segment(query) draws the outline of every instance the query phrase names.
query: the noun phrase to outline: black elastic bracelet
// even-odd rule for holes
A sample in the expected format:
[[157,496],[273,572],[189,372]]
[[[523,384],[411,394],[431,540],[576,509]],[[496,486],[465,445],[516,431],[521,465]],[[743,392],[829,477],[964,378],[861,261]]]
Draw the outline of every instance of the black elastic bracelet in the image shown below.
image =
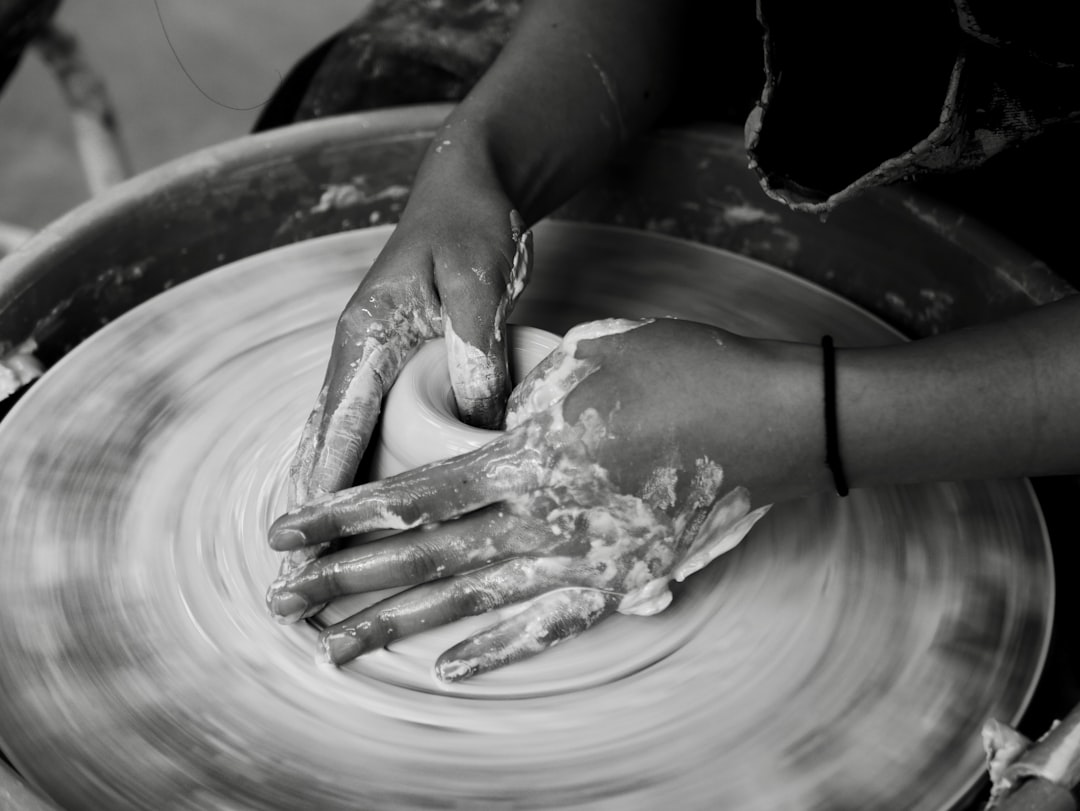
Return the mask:
[[849,489],[840,454],[839,444],[836,394],[835,350],[832,335],[824,335],[821,340],[823,352],[824,382],[824,405],[826,452],[826,463],[832,474],[835,488],[838,495],[844,497],[848,495]]

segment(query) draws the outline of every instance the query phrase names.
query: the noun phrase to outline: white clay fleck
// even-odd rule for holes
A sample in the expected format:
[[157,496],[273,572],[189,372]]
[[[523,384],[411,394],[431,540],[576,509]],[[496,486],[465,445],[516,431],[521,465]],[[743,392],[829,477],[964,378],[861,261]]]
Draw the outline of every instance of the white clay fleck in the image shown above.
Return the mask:
[[626,594],[618,606],[618,613],[641,616],[651,616],[661,612],[669,606],[673,598],[669,586],[669,578],[664,577],[652,580],[640,589]]
[[[514,258],[512,262],[504,296],[497,305],[494,318],[493,333],[496,341],[502,340],[502,330],[510,311],[524,290],[531,272],[531,257],[529,248],[531,236],[529,232],[525,231],[516,212],[511,212],[511,233],[516,245]],[[483,272],[473,267],[473,272],[478,274],[481,282],[487,281],[479,274]]]
[[723,472],[720,466],[706,456],[695,461],[696,468],[694,477],[691,484],[691,492],[703,502],[711,502],[716,497],[723,482]]
[[590,52],[586,52],[586,56],[594,70],[597,74],[605,93],[610,101],[615,113],[618,134],[620,139],[626,139],[627,132],[620,105],[612,83],[608,75],[600,66],[594,57]]
[[981,731],[981,738],[986,758],[988,776],[991,782],[991,796],[987,807],[993,807],[997,801],[1007,795],[1015,785],[1011,778],[1008,767],[1022,755],[1032,743],[1030,739],[1008,726],[994,719],[989,719],[984,724]]
[[0,357],[0,400],[4,399],[42,375],[44,371],[44,367],[32,353],[37,349],[37,344],[31,339],[14,348],[11,352]]
[[664,510],[674,506],[676,498],[675,490],[678,479],[678,471],[673,467],[657,467],[644,484],[642,494],[646,502],[655,509]]

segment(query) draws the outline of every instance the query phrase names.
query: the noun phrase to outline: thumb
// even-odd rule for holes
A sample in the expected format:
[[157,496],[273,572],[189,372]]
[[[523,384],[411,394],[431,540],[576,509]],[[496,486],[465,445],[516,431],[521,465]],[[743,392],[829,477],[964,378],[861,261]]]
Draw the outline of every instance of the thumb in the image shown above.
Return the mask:
[[440,283],[443,311],[443,322],[451,384],[461,418],[467,423],[479,427],[495,429],[502,427],[506,401],[511,390],[506,339],[506,322],[513,307],[525,286],[532,264],[532,233],[525,230],[521,217],[514,210],[510,217],[510,243],[513,247],[513,256],[508,262],[503,251],[489,249],[485,258],[471,257],[467,272],[454,274],[452,283]]

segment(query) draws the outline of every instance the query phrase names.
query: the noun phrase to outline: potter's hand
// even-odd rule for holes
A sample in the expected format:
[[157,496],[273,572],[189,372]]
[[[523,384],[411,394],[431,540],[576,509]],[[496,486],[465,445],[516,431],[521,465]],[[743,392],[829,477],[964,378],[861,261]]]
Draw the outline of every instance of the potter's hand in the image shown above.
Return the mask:
[[[277,581],[270,591],[270,608],[284,620],[299,620],[336,595],[416,585],[324,631],[322,640],[328,660],[338,664],[416,632],[513,603],[529,602],[523,610],[441,655],[435,669],[443,680],[461,679],[529,656],[579,633],[615,611],[644,614],[662,610],[670,598],[669,579],[682,579],[737,543],[768,507],[750,511],[751,502],[799,494],[828,486],[821,474],[799,475],[804,466],[821,469],[819,431],[800,449],[786,430],[792,398],[785,386],[803,386],[820,396],[820,369],[815,351],[809,361],[778,359],[780,343],[753,341],[696,323],[663,320],[598,322],[575,328],[511,395],[506,434],[474,452],[318,500],[280,518],[271,529],[271,546],[283,551],[372,530],[401,529],[400,534],[331,555]],[[794,431],[804,431],[820,412],[794,420]]]
[[292,468],[292,506],[350,486],[380,412],[380,403],[413,349],[425,339],[446,336],[452,386],[463,420],[487,429],[501,427],[509,390],[505,340],[507,316],[525,284],[530,263],[531,235],[505,198],[493,190],[449,199],[437,190],[415,194],[401,222],[340,317],[325,381],[304,431]]
[[562,1],[524,4],[513,34],[496,61],[440,127],[421,166],[399,228],[343,316],[324,391],[303,439],[294,473],[294,504],[349,486],[376,418],[381,395],[390,385],[411,344],[451,329],[459,340],[448,340],[453,389],[465,421],[484,427],[499,427],[507,393],[502,324],[526,270],[521,258],[527,247],[506,228],[511,207],[535,222],[572,196],[636,135],[660,115],[677,83],[683,3],[646,0],[594,0],[584,3]]

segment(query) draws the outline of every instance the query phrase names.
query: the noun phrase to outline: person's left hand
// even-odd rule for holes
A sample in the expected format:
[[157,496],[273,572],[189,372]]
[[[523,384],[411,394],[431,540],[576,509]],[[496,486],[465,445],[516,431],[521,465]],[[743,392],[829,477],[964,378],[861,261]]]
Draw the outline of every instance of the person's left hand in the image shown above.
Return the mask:
[[528,600],[523,610],[445,652],[435,665],[439,679],[459,680],[538,653],[585,630],[614,612],[649,614],[662,610],[671,599],[668,582],[683,579],[738,543],[769,507],[751,508],[751,489],[771,499],[818,490],[824,481],[814,473],[803,475],[806,459],[817,464],[817,441],[801,443],[776,427],[790,423],[792,382],[812,391],[819,375],[816,352],[809,364],[782,349],[799,345],[750,340],[701,324],[665,319],[656,321],[602,321],[576,327],[510,396],[506,433],[477,451],[319,499],[279,518],[271,528],[271,546],[283,551],[376,530],[395,529],[400,533],[326,556],[282,577],[269,589],[268,606],[284,622],[300,620],[337,595],[412,586],[323,631],[324,657],[338,665],[398,639],[468,616]]

